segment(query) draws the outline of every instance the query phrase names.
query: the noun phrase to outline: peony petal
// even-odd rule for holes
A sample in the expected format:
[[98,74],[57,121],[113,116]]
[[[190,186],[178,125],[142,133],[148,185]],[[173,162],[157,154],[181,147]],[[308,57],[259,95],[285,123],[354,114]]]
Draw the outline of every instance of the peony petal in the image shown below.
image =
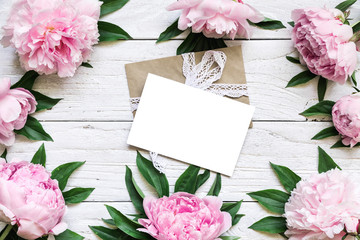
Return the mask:
[[15,97],[7,95],[1,99],[0,100],[0,120],[2,119],[3,121],[8,123],[13,121],[17,119],[19,116],[21,112],[21,106]]
[[25,219],[22,219],[18,220],[18,228],[17,235],[23,238],[30,240],[34,240],[40,237],[41,237],[47,233],[46,229],[39,224],[30,220]]
[[11,81],[10,78],[5,78],[0,80],[0,99],[6,95],[10,89],[11,85]]

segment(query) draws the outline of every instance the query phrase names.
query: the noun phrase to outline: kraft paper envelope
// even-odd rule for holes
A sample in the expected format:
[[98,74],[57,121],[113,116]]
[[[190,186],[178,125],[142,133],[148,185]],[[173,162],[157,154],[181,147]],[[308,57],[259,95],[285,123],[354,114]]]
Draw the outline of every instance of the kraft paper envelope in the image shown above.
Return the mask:
[[[182,71],[183,63],[183,58],[180,56],[168,57],[159,59],[140,62],[127,64],[125,66],[128,83],[130,98],[142,97],[141,96],[148,74],[150,73],[182,83],[185,83],[185,78]],[[221,79],[214,83],[241,84],[246,84],[246,79],[241,46],[235,46],[237,47],[232,47],[214,50],[224,52],[227,57],[227,61]],[[249,99],[246,95],[241,97],[234,100],[249,104]],[[196,63],[198,64],[205,52],[199,52],[195,54],[196,58]]]
[[230,176],[232,175],[248,130],[249,125],[255,108],[246,104],[226,98],[164,78],[149,73],[142,96],[127,142],[130,145],[134,146],[201,167]]

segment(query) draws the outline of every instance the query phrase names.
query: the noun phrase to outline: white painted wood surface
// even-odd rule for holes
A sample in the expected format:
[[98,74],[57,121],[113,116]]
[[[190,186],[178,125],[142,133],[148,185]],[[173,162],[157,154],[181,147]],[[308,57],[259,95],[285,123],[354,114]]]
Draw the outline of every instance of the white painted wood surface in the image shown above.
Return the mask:
[[[135,166],[136,150],[126,145],[126,141],[132,119],[129,104],[124,64],[139,61],[174,55],[181,41],[175,40],[156,45],[155,40],[162,31],[177,18],[179,12],[166,12],[165,7],[172,1],[158,0],[147,1],[132,0],[121,10],[107,16],[103,19],[120,25],[133,36],[135,40],[97,45],[90,61],[94,69],[80,68],[74,78],[60,79],[55,76],[42,76],[37,82],[35,88],[48,96],[65,98],[52,110],[36,114],[37,118],[44,122],[44,127],[53,137],[55,142],[46,144],[48,159],[48,167],[52,169],[62,163],[73,161],[87,161],[85,165],[75,173],[69,182],[69,187],[97,187],[87,202],[71,207],[66,218],[71,228],[89,239],[98,239],[89,230],[88,225],[100,225],[102,217],[108,217],[104,204],[114,205],[128,214],[135,211],[130,202],[124,182],[125,164],[133,169],[135,178],[146,194],[153,194],[150,188],[140,176]],[[223,176],[223,188],[220,196],[226,201],[245,200],[240,212],[246,214],[239,224],[230,230],[229,234],[239,236],[244,240],[282,239],[276,236],[261,234],[248,229],[250,225],[269,213],[247,196],[247,192],[269,188],[282,189],[269,166],[269,162],[288,166],[305,178],[317,170],[317,145],[322,146],[336,161],[344,169],[355,173],[360,171],[359,149],[328,149],[337,139],[333,138],[323,141],[310,141],[313,135],[331,124],[324,119],[319,119],[314,123],[297,114],[317,101],[316,81],[301,87],[286,89],[284,88],[291,77],[300,72],[302,68],[288,62],[284,56],[295,53],[290,40],[290,30],[268,31],[255,29],[253,40],[243,40],[229,41],[229,45],[243,45],[246,74],[249,86],[251,104],[257,107],[254,119],[254,127],[250,129],[234,175],[231,179]],[[309,6],[334,6],[340,1],[330,0],[278,0],[274,1],[262,0],[247,1],[260,10],[268,17],[289,21],[291,9]],[[9,76],[15,83],[23,73],[13,50],[0,48],[0,77]],[[9,156],[30,160],[41,143],[29,141],[22,137],[18,137],[15,145],[9,149]],[[172,190],[177,178],[188,165],[172,160],[167,173]],[[331,84],[325,98],[334,100],[353,91],[349,85],[342,86]],[[6,0],[0,0],[0,26],[5,23],[10,5]],[[213,173],[209,182],[199,190],[199,195],[205,195],[214,177]],[[355,19],[360,19],[360,2],[352,8]],[[177,39],[184,39],[183,34]]]

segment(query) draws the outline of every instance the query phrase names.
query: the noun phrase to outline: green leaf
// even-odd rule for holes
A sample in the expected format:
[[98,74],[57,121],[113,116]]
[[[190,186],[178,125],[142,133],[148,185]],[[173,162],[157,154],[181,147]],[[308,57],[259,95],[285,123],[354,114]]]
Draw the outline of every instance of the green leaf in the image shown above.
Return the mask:
[[101,17],[107,14],[111,13],[120,9],[130,0],[100,0],[104,3],[101,6],[101,11],[100,15]]
[[70,240],[68,239],[75,240],[82,240],[85,238],[80,235],[72,231],[67,229],[67,230],[60,234],[55,236],[55,239],[58,240]]
[[172,38],[177,36],[184,32],[183,30],[178,29],[178,20],[180,19],[177,19],[174,23],[169,26],[165,31],[161,33],[156,43],[158,43],[166,41],[172,39]]
[[136,209],[142,213],[145,213],[143,206],[144,195],[143,193],[137,185],[133,177],[131,169],[127,166],[126,165],[126,169],[125,180],[126,186],[131,200]]
[[208,170],[204,170],[204,172],[203,173],[198,175],[196,181],[196,191],[209,179],[210,175],[210,171]]
[[36,91],[31,90],[31,92],[34,96],[36,99],[37,103],[38,103],[36,107],[36,111],[42,111],[40,110],[50,109],[54,107],[58,102],[62,100],[63,99],[54,99],[44,95]]
[[334,7],[336,8],[343,12],[344,12],[349,8],[355,3],[358,1],[356,0],[347,0]]
[[112,219],[102,219],[105,223],[112,226],[116,226],[114,220]]
[[66,204],[75,204],[80,203],[87,199],[89,196],[94,190],[94,188],[74,188],[66,192],[63,192],[63,196],[65,200]]
[[31,90],[32,89],[36,79],[39,75],[38,73],[32,70],[27,72],[24,75],[18,82],[11,86],[11,89],[18,88],[23,88],[29,90]]
[[64,190],[67,184],[69,178],[73,172],[84,164],[86,162],[71,162],[62,165],[53,170],[51,174],[51,178],[55,180],[55,179],[58,180],[60,190]]
[[220,236],[219,238],[223,240],[239,240],[240,238],[241,237],[231,236]]
[[256,200],[264,207],[270,211],[274,213],[283,214],[284,212],[284,207],[290,196],[290,195],[284,192],[278,190],[270,189],[269,190],[265,190],[256,192],[248,193],[249,196]]
[[99,42],[111,41],[124,40],[128,40],[133,38],[128,34],[128,33],[118,26],[111,23],[100,21],[98,21],[98,25],[100,37],[99,38]]
[[327,128],[321,131],[312,138],[312,140],[320,140],[328,137],[340,135],[339,134],[338,132],[334,126]]
[[0,157],[1,158],[5,159],[6,161],[7,154],[7,150],[6,148]]
[[289,25],[293,27],[295,26],[295,22],[293,21],[287,23],[289,24]]
[[327,100],[324,100],[309,108],[300,114],[306,117],[321,115],[330,116],[332,115],[332,107],[334,106],[335,102]]
[[185,171],[177,180],[175,186],[175,192],[187,192],[193,194],[196,192],[196,182],[198,174],[200,170],[200,168],[196,166],[192,165],[190,165]]
[[93,67],[90,63],[86,62],[84,62],[80,65],[87,68],[93,68]]
[[309,70],[306,71],[302,72],[291,79],[287,85],[286,88],[289,87],[293,87],[298,85],[307,83],[308,82],[318,76],[314,74]]
[[46,156],[45,147],[43,143],[33,157],[31,163],[36,164],[40,164],[45,167],[46,165]]
[[323,101],[324,99],[327,87],[328,80],[327,79],[320,76],[319,78],[318,85],[318,98],[319,102]]
[[232,222],[232,226],[237,225],[235,224],[239,224],[238,223],[241,219],[241,218],[245,216],[245,214],[236,214]]
[[342,170],[334,161],[321,147],[318,147],[319,155],[319,162],[318,171],[319,173],[323,173],[333,169],[337,168],[340,170]]
[[280,217],[268,216],[270,217],[266,217],[255,223],[248,228],[258,231],[266,232],[275,234],[276,233],[282,233],[286,231],[287,229],[286,223],[286,219],[282,217]]
[[352,74],[351,79],[354,85],[354,87],[357,87],[356,75],[356,71]]
[[297,183],[301,180],[301,178],[288,168],[283,166],[278,165],[271,163],[270,162],[271,166],[277,175],[281,183],[288,192],[290,192],[295,188]]
[[290,56],[286,56],[286,59],[291,62],[297,64],[301,64],[299,59],[297,58],[292,57]]
[[360,31],[360,21],[358,22],[352,26],[354,34],[355,33],[357,32]]
[[183,42],[178,48],[177,51],[177,55],[190,52],[196,52],[210,50],[227,47],[223,39],[219,39],[209,38],[205,37],[202,33],[193,33],[191,32],[186,38]]
[[221,211],[223,211],[227,212],[231,215],[232,219],[232,226],[233,226],[240,220],[237,220],[238,217],[236,216],[241,206],[243,201],[242,200],[234,203],[223,203],[222,208],[221,206]]
[[[350,148],[350,145],[347,146],[342,143],[342,140],[337,141],[333,146],[332,144],[331,148]],[[360,143],[357,143],[357,144],[353,146],[356,147],[360,146]]]
[[212,196],[218,196],[220,192],[222,185],[221,178],[221,174],[217,173],[216,177],[212,186],[209,191],[207,195]]
[[151,239],[151,238],[148,234],[141,232],[136,229],[141,228],[143,227],[143,226],[134,221],[131,220],[125,216],[120,212],[111,206],[105,205],[110,215],[114,221],[116,226],[122,231],[128,235],[136,239],[144,240],[145,239]]
[[30,116],[28,116],[27,121],[25,125],[22,129],[18,130],[14,130],[15,133],[18,134],[22,135],[26,137],[31,140],[38,140],[49,141],[53,141],[53,140],[49,134],[45,132],[45,131],[42,126],[38,120]]
[[153,166],[152,162],[143,157],[138,151],[137,154],[137,158],[136,160],[137,166],[139,170],[142,175],[150,185],[154,187],[159,196],[159,197],[168,196],[169,196],[169,184],[165,174],[161,173]]
[[265,18],[262,22],[256,23],[254,23],[248,20],[249,24],[267,30],[275,30],[279,29],[286,28],[281,21],[275,20],[265,17]]
[[[118,229],[112,229],[101,226],[89,226],[90,229],[99,237],[104,240],[120,240],[125,239],[124,236],[125,234]],[[130,240],[130,237],[129,238]]]

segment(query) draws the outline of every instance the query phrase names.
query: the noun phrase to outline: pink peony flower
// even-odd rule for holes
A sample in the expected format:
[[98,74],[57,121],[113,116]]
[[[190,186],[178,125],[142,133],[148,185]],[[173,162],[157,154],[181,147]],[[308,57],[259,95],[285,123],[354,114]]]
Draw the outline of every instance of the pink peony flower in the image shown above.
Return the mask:
[[341,134],[343,139],[342,141],[344,145],[349,145],[352,147],[357,144],[360,140],[360,93],[349,95],[350,96],[345,96],[338,100],[332,109],[332,118],[334,125],[339,133]]
[[308,8],[306,9],[297,9],[292,12],[292,17],[295,22],[295,26],[292,33],[292,38],[296,48],[300,52],[301,61],[306,64],[310,71],[315,74],[339,83],[344,84],[350,75],[354,72],[357,62],[357,53],[355,43],[349,41],[353,35],[353,31],[351,27],[342,23],[344,16],[340,10],[334,9]]
[[285,233],[289,238],[289,240],[309,240],[340,239],[345,235],[344,228],[349,233],[356,233],[359,222],[360,214],[360,189],[358,184],[355,179],[337,169],[320,174],[316,174],[312,176],[307,180],[300,181],[292,192],[289,200],[285,205],[285,216],[289,230]]
[[147,233],[159,240],[212,240],[216,239],[230,228],[232,224],[232,222],[230,214],[226,212],[221,212],[222,201],[218,197],[208,196],[202,199],[188,193],[178,192],[169,197],[165,197],[158,199],[151,197],[146,197],[143,203],[146,215],[150,219],[139,219],[139,223],[143,225],[146,229],[139,229],[139,230]]
[[18,0],[13,6],[11,13],[6,25],[2,28],[6,31],[1,43],[5,46],[13,46],[20,58],[20,62],[23,68],[27,70],[34,70],[41,74],[51,74],[56,73],[61,77],[70,77],[74,75],[75,71],[83,62],[88,60],[94,44],[98,43],[99,36],[97,23],[100,15],[100,10],[101,2],[97,0]]
[[45,235],[51,234],[56,235],[66,230],[67,225],[61,221],[66,210],[65,202],[61,191],[58,186],[58,181],[50,179],[50,175],[42,165],[36,165],[22,161],[18,162],[6,163],[3,161],[0,165],[0,221],[10,224],[18,226],[17,235],[28,240],[36,239]]
[[22,88],[10,89],[11,84],[10,79],[6,78],[1,80],[0,81],[0,144],[3,144],[7,146],[11,146],[14,143],[15,139],[14,129],[18,130],[23,128],[26,122],[28,115],[35,112],[37,103],[34,96],[27,90]]
[[252,28],[247,21],[249,20],[255,23],[261,22],[264,18],[262,14],[249,5],[244,3],[240,0],[239,1],[227,0],[180,0],[168,6],[167,10],[171,11],[176,10],[183,10],[179,20],[178,28],[181,30],[185,30],[190,27],[192,28],[192,32],[197,33],[203,32],[206,37],[213,38],[220,38],[229,35],[233,40],[237,34],[240,37],[250,38]]

